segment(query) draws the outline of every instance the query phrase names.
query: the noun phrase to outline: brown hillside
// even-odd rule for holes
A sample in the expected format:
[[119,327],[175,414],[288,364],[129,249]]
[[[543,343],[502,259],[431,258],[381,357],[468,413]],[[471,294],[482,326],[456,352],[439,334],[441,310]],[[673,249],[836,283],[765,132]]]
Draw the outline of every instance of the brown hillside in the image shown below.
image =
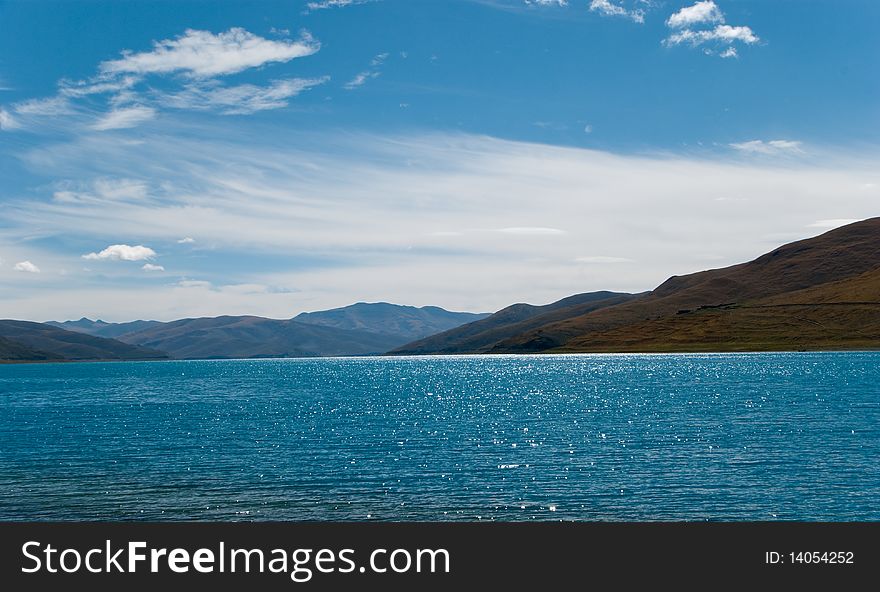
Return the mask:
[[[875,304],[880,266],[880,218],[874,218],[833,230],[817,237],[785,245],[749,263],[669,279],[651,293],[626,303],[551,323],[502,341],[493,348],[494,352],[584,351],[653,351],[880,347],[877,334],[873,329],[880,307]],[[778,305],[860,303],[807,307],[782,307]]]

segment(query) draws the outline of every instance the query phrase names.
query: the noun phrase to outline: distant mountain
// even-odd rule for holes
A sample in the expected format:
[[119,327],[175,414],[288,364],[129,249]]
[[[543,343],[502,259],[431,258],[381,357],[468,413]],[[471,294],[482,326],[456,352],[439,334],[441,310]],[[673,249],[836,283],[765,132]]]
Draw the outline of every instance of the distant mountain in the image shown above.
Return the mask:
[[279,358],[287,357],[342,356],[380,354],[400,344],[400,339],[392,336],[315,325],[289,320],[276,320],[250,316],[238,317],[225,316],[214,318],[186,319],[158,325],[142,331],[121,336],[120,340],[166,352],[175,358],[185,359]]
[[311,313],[304,313],[291,320],[279,320],[248,316],[185,319],[171,322],[141,321],[117,324],[84,318],[77,321],[51,322],[47,324],[85,334],[115,338],[126,343],[163,351],[173,357],[182,359],[339,356],[380,354],[410,341],[485,317],[481,314],[450,312],[438,307],[419,308],[382,303],[373,304],[360,303],[343,308]]
[[[464,351],[489,351],[498,353],[535,352],[721,351],[880,348],[880,217],[837,228],[820,236],[785,245],[753,261],[725,268],[671,278],[653,291],[618,304],[584,312],[570,311],[507,337],[488,347]],[[442,348],[419,347],[417,353],[445,352]],[[413,350],[412,343],[397,351]]]
[[143,360],[168,358],[164,353],[110,339],[102,338],[66,330],[45,324],[24,321],[2,320],[0,324],[0,360],[9,361],[80,361],[103,360]]
[[148,321],[140,320],[123,323],[108,323],[101,320],[94,321],[84,317],[77,321],[65,321],[63,322],[51,321],[44,323],[64,329],[83,333],[100,337],[113,338],[117,338],[124,335],[141,331],[163,324],[158,321]]
[[490,313],[451,312],[439,307],[429,306],[420,308],[383,303],[359,303],[345,307],[318,312],[300,314],[292,320],[299,322],[341,329],[365,331],[372,333],[392,336],[402,344],[419,339],[488,317]]
[[486,353],[494,350],[505,340],[549,323],[621,303],[636,298],[631,294],[602,291],[575,295],[547,305],[539,306],[520,303],[512,305],[483,319],[410,343],[398,348],[391,353],[402,355],[432,353],[448,354],[465,353]]

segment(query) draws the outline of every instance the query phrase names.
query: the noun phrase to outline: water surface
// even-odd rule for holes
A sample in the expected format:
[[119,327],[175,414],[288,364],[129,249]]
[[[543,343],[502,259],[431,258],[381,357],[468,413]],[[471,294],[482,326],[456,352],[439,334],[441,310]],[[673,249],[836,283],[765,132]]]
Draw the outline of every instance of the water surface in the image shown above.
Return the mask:
[[559,520],[880,520],[880,353],[790,353],[782,354],[510,356],[0,365],[0,520]]

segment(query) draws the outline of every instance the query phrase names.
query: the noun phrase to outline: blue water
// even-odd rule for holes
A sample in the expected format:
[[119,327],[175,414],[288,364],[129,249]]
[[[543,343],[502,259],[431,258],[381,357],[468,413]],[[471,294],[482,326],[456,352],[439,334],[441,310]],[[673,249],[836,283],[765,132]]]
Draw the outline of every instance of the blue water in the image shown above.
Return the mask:
[[0,520],[184,520],[880,520],[880,353],[779,354],[396,358],[62,364],[0,366]]

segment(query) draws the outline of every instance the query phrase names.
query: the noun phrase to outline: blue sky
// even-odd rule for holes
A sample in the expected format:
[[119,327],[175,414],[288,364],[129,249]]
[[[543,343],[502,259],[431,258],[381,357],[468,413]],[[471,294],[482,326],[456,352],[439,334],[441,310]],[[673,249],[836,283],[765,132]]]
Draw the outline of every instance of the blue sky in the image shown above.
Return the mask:
[[307,2],[62,1],[0,2],[0,316],[35,319],[95,317],[117,320],[248,313],[279,317],[366,300],[489,311],[516,301],[542,302],[593,289],[646,290],[672,275],[749,259],[777,245],[878,213],[880,102],[878,3],[870,1],[448,0],[398,0]]

